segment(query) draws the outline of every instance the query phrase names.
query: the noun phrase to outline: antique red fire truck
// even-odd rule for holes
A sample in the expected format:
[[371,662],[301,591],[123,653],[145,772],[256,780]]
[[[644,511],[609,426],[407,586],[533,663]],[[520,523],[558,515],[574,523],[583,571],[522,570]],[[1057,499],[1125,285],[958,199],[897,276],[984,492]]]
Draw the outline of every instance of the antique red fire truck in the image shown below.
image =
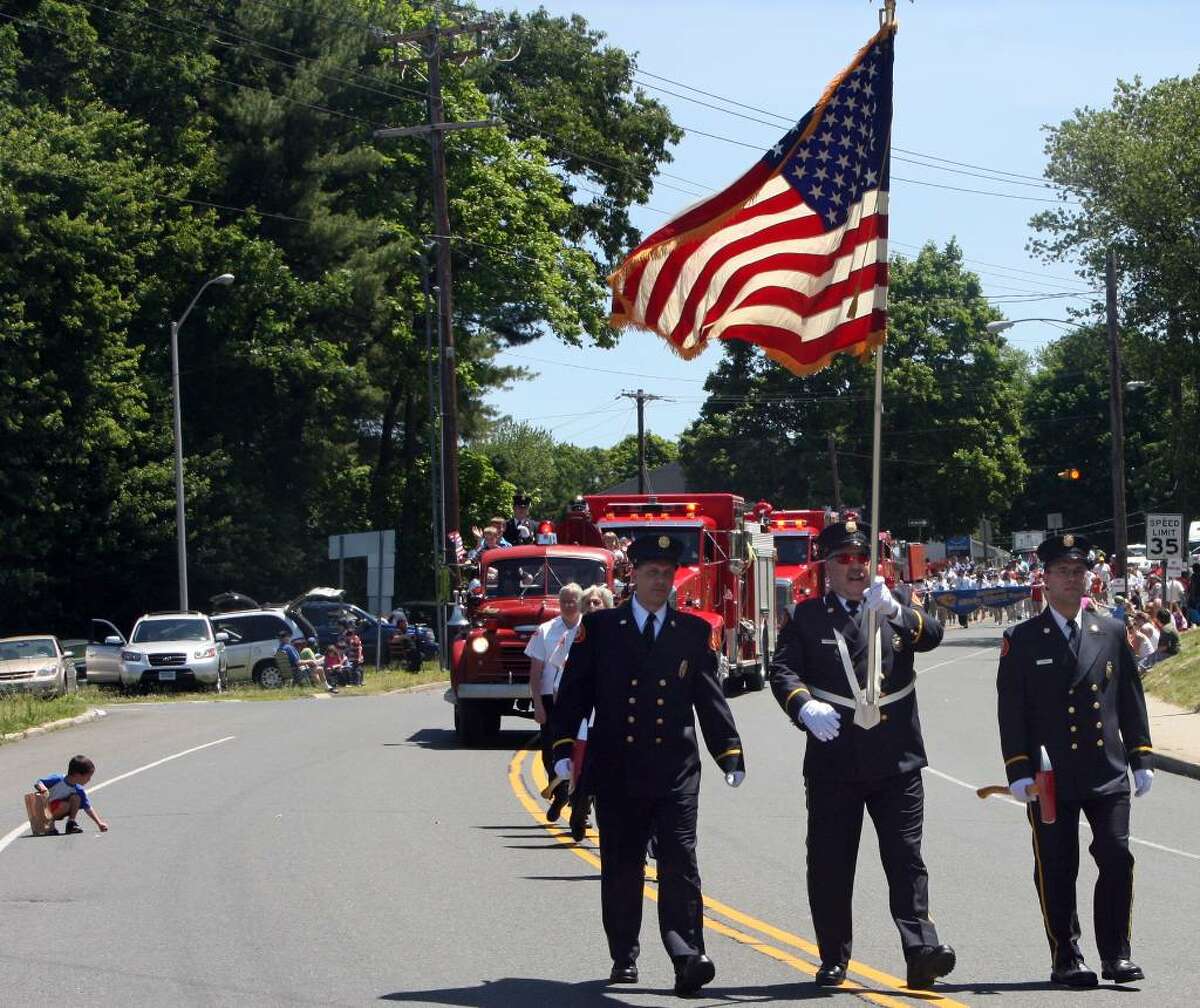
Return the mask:
[[459,742],[468,746],[476,746],[498,731],[504,715],[531,717],[530,661],[523,651],[538,625],[559,615],[559,590],[572,582],[584,589],[596,584],[613,588],[613,553],[595,546],[556,544],[554,534],[539,529],[539,544],[486,551],[480,556],[478,585],[469,592],[466,606],[470,627],[465,636],[455,641],[451,649],[451,684],[444,697],[454,705],[454,726]]

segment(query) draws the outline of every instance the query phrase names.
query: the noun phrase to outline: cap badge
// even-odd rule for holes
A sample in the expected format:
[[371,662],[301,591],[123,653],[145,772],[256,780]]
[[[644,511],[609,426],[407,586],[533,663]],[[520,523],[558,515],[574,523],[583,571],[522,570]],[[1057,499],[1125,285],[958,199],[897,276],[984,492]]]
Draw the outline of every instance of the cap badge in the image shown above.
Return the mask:
[[857,522],[853,520],[848,520],[845,524],[845,531],[850,534],[857,532]]
[[1063,545],[1068,548],[1074,547],[1075,543],[1075,538],[1073,534],[1068,534],[1063,536]]
[[666,549],[671,545],[671,539],[667,536],[663,535],[658,538],[658,544],[659,548]]

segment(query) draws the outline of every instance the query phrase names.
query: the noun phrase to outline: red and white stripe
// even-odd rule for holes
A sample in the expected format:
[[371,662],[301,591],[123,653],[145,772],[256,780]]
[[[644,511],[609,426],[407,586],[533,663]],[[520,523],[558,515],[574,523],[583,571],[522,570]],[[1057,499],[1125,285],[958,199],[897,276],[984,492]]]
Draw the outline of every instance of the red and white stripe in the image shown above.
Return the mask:
[[688,236],[703,221],[728,212],[719,204],[733,194],[727,191],[680,214],[643,243],[610,279],[614,292],[614,321],[649,329],[666,338],[685,358],[697,355],[711,339],[743,339],[763,346],[771,356],[800,374],[821,367],[833,353],[846,349],[863,352],[881,338],[886,320],[887,264],[887,191],[868,190],[851,209],[845,223],[827,232],[821,219],[785,179],[774,172],[713,232],[696,237]]

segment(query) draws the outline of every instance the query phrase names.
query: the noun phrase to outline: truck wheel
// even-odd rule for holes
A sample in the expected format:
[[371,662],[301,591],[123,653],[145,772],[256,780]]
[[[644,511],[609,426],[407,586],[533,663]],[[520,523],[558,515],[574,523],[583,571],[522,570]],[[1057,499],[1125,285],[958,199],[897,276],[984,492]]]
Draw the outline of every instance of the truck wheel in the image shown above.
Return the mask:
[[487,703],[459,700],[455,705],[454,721],[456,734],[459,742],[466,747],[476,747],[482,744],[499,729],[499,715]]

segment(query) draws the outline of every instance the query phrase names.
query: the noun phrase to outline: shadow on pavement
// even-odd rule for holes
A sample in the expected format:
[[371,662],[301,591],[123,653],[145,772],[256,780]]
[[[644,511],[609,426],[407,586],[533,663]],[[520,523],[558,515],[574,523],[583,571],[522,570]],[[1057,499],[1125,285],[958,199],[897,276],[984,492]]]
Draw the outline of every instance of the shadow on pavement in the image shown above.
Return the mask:
[[981,981],[955,983],[938,982],[935,993],[948,994],[984,994],[1006,992],[1035,991],[1049,991],[1070,992],[1067,988],[1047,980],[1041,981],[1032,980],[1028,981],[997,982]]
[[[384,747],[407,744],[430,750],[466,750],[464,746],[458,742],[453,729],[425,728],[415,732],[403,743],[383,743]],[[501,731],[484,744],[472,747],[477,750],[514,750],[531,748],[529,731],[513,730],[515,731]]]
[[[379,1000],[459,1006],[467,1008],[512,1008],[516,1006],[546,1005],[555,1008],[629,1005],[623,994],[674,996],[670,986],[660,987],[643,984],[627,987],[612,987],[604,980],[569,983],[545,979],[512,977],[483,982],[480,986],[399,992],[382,995]],[[786,1003],[830,997],[838,992],[801,982],[776,985],[732,987],[709,986],[689,1002],[705,1004],[752,1004],[770,1002]]]
[[579,875],[544,875],[524,876],[523,878],[527,880],[540,881],[565,881],[569,882],[584,881],[599,881],[602,877],[598,874],[583,874]]
[[974,636],[971,631],[959,631],[947,632],[937,650],[949,647],[954,647],[978,649],[988,647],[1000,647],[1000,638],[991,636],[985,637]]

